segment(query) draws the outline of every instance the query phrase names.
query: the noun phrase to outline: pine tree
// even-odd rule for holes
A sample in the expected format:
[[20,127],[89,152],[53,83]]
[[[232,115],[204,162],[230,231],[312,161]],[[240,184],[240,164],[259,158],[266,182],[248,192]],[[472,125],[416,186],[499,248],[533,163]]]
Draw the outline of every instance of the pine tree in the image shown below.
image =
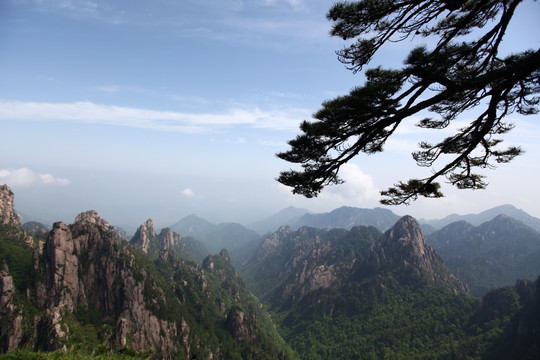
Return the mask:
[[400,182],[383,192],[383,204],[407,204],[421,196],[435,198],[443,196],[438,179],[445,178],[451,184],[461,189],[483,189],[486,185],[485,176],[478,173],[478,169],[492,168],[496,163],[506,163],[522,153],[521,147],[500,148],[501,137],[515,126],[504,119],[511,113],[529,115],[538,113],[540,85],[540,50],[526,50],[501,58],[499,50],[507,29],[521,0],[461,0],[431,1],[409,0],[363,0],[336,3],[326,15],[333,23],[331,35],[355,42],[337,52],[339,60],[355,73],[361,70],[384,44],[417,36],[436,38],[436,45],[429,49],[425,45],[411,49],[402,69],[385,69],[378,67],[366,71],[366,84],[352,90],[346,95],[324,102],[321,109],[314,114],[315,121],[305,121],[299,126],[303,133],[289,142],[291,149],[277,154],[281,159],[302,165],[302,171],[292,170],[281,172],[278,181],[293,188],[293,192],[309,197],[317,196],[325,186],[344,182],[338,175],[341,166],[361,153],[372,154],[381,152],[386,141],[407,118],[425,111],[431,112],[435,117],[425,118],[417,123],[418,127],[428,129],[445,129],[464,112],[476,108],[481,111],[469,124],[438,143],[419,142],[420,150],[412,154],[418,166],[435,168],[429,177]]

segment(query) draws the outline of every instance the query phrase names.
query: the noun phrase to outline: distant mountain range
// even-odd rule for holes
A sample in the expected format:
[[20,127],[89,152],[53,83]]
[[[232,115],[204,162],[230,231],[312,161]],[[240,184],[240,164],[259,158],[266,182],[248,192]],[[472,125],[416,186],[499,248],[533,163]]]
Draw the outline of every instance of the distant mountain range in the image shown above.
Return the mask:
[[454,214],[449,215],[442,219],[436,220],[419,219],[419,223],[430,225],[437,229],[440,229],[447,225],[455,222],[464,220],[472,225],[477,226],[494,218],[499,215],[506,215],[520,221],[526,225],[540,232],[540,219],[532,216],[520,209],[518,209],[512,205],[506,204],[489,209],[477,214],[460,215]]
[[534,280],[540,273],[540,233],[520,221],[506,215],[499,215],[494,218],[479,225],[475,226],[463,220],[452,223],[432,233],[426,237],[426,241],[438,252],[449,269],[469,286],[473,295],[482,296],[491,289],[512,284],[519,278]]
[[[387,209],[379,208],[370,209],[351,207],[340,207],[330,212],[315,214],[305,209],[300,209],[293,207],[289,207],[269,218],[247,226],[262,234],[275,231],[282,225],[287,225],[294,229],[307,226],[325,229],[337,228],[350,229],[355,226],[373,226],[381,231],[385,231],[393,226],[400,216]],[[425,233],[433,232],[453,222],[464,220],[473,225],[477,226],[501,214],[509,216],[540,232],[540,219],[534,217],[522,210],[516,208],[512,205],[503,205],[483,211],[478,214],[461,215],[453,214],[439,220],[416,219]]]
[[210,253],[218,253],[223,249],[227,249],[230,254],[232,265],[238,265],[246,259],[253,252],[260,242],[260,235],[253,230],[249,229],[242,225],[237,223],[223,223],[216,225],[209,222],[195,215],[190,215],[170,226],[171,230],[183,236],[187,236],[195,238],[204,244]]

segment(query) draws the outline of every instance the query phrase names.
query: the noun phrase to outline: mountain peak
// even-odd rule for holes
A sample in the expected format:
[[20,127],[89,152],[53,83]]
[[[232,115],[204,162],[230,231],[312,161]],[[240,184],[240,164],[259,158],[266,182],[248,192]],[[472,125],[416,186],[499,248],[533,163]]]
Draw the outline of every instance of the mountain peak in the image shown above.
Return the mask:
[[131,243],[140,248],[143,253],[148,254],[148,250],[151,244],[156,238],[156,232],[155,232],[152,219],[148,219],[146,222],[140,225],[132,239]]
[[454,276],[450,272],[443,263],[440,257],[431,246],[427,245],[422,234],[420,227],[414,218],[410,216],[404,216],[389,230],[385,232],[376,250],[377,258],[373,259],[375,261],[374,265],[379,268],[383,267],[395,272],[401,276],[413,281],[420,280],[427,281],[436,284],[441,285],[453,293],[468,293],[467,286]]
[[19,218],[14,209],[14,194],[11,190],[8,185],[0,185],[0,223],[6,225],[13,225],[17,226],[20,225]]
[[100,218],[96,210],[90,210],[79,214],[75,219],[74,224],[89,224],[96,225],[102,229],[106,231],[109,227],[109,226],[108,222],[104,219]]
[[392,228],[386,231],[382,240],[383,245],[386,249],[390,249],[393,251],[398,250],[402,251],[405,247],[412,246],[411,250],[421,255],[424,255],[426,246],[420,227],[414,218],[407,215],[400,218]]

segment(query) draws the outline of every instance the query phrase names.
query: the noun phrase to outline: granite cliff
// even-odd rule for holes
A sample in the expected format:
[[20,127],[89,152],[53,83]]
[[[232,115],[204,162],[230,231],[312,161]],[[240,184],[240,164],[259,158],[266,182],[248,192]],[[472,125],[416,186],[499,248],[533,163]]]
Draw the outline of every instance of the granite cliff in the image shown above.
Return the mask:
[[282,227],[276,232],[267,236],[257,251],[243,264],[242,273],[261,297],[275,304],[297,303],[307,295],[321,289],[332,289],[337,290],[352,284],[379,278],[381,282],[409,285],[425,284],[442,288],[452,294],[468,294],[468,288],[448,270],[436,252],[424,240],[419,226],[413,218],[407,216],[402,218],[390,229],[383,234],[373,227],[354,227],[349,231],[342,229],[324,230],[304,227],[294,231],[287,227]]
[[201,263],[204,258],[210,254],[203,243],[191,237],[183,237],[173,231],[169,228],[163,228],[159,234],[156,233],[152,219],[149,219],[139,227],[130,242],[143,253],[154,259],[159,257],[159,253],[164,250],[172,251],[180,258]]
[[[230,359],[234,358],[281,359],[294,358],[294,354],[281,340],[267,315],[245,287],[232,267],[226,252],[206,260],[206,267],[185,259],[192,255],[188,253],[186,242],[167,228],[156,236],[151,221],[147,221],[139,230],[140,251],[118,236],[112,227],[94,211],[83,212],[77,216],[72,224],[56,222],[44,242],[28,242],[29,236],[21,229],[13,208],[13,193],[6,185],[0,189],[1,224],[0,229],[0,318],[0,352],[4,353],[23,346],[45,351],[86,347],[91,354],[99,346],[105,346],[112,352],[128,349],[135,351],[148,350],[160,359]],[[148,249],[155,251],[151,259]]]

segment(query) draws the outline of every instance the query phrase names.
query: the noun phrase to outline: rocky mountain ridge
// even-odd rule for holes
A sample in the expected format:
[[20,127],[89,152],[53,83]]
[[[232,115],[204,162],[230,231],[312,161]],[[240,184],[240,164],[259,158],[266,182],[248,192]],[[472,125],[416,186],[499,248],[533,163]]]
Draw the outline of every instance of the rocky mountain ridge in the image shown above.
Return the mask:
[[231,260],[234,265],[238,265],[246,259],[256,248],[260,242],[260,235],[238,223],[223,223],[216,225],[209,222],[195,215],[191,215],[182,219],[169,228],[182,236],[187,236],[192,237],[203,243],[211,253],[216,253],[225,247],[231,255]]
[[[512,359],[537,357],[539,281],[519,280],[514,287],[500,288],[488,293],[482,300],[467,295],[467,287],[451,273],[423,235],[416,220],[405,215],[383,233],[374,226],[356,226],[349,230],[282,227],[261,239],[260,245],[240,268],[241,278],[231,263],[232,253],[224,249],[198,263],[190,260],[188,238],[166,228],[157,235],[151,219],[142,224],[130,243],[117,235],[112,227],[93,210],[78,215],[72,224],[56,223],[48,235],[32,238],[17,224],[0,224],[0,353],[22,346],[38,350],[85,348],[89,351],[133,353],[140,351],[155,358],[252,359],[303,359],[400,358],[469,358]],[[482,225],[484,240],[510,229],[517,244],[523,224],[501,217],[492,226]],[[244,280],[272,311],[276,325],[245,285]],[[472,227],[457,225],[457,238],[468,234]],[[0,204],[2,209],[13,209],[12,204]],[[7,217],[15,218],[14,210],[8,210]],[[470,245],[465,238],[464,248]]]
[[161,229],[160,233],[156,235],[152,219],[149,219],[139,227],[130,241],[133,245],[151,258],[158,258],[161,251],[174,251],[178,257],[196,262],[201,263],[204,258],[210,254],[203,243],[191,237],[183,237],[174,232],[169,228],[165,228]]
[[440,229],[452,223],[460,221],[466,221],[474,226],[478,226],[493,219],[499,215],[505,215],[520,221],[537,231],[540,232],[540,219],[534,217],[522,210],[512,205],[506,204],[491,208],[476,214],[461,215],[453,214],[447,216],[442,219],[420,219],[420,223],[431,225],[436,229]]
[[[21,241],[17,232],[24,232],[18,223],[0,226],[0,258],[4,261],[0,276],[0,352],[7,352],[21,346],[47,351],[87,346],[90,350],[101,344],[107,344],[111,351],[127,348],[137,350],[152,349],[155,358],[166,359],[202,358],[223,359],[239,358],[282,359],[294,358],[294,353],[282,342],[255,298],[251,297],[232,267],[227,256],[219,256],[220,273],[215,266],[202,267],[193,262],[177,258],[172,248],[178,238],[170,231],[164,231],[160,241],[168,247],[161,250],[154,262],[148,262],[145,255],[118,237],[111,226],[94,211],[88,211],[78,215],[72,225],[56,222],[45,241],[32,244]],[[5,209],[3,216],[14,219],[12,197],[3,195],[0,208]],[[152,248],[156,239],[147,239],[148,250]],[[8,195],[12,194],[9,189],[3,189]]]
[[425,283],[440,287],[453,294],[468,294],[468,288],[447,269],[442,260],[430,246],[426,244],[418,225],[412,217],[407,216],[402,218],[389,230],[382,235],[375,227],[354,227],[349,231],[342,229],[324,230],[305,227],[295,231],[288,227],[282,227],[276,232],[267,236],[259,248],[242,266],[242,273],[262,298],[281,305],[300,301],[309,294],[321,289],[337,289],[380,276],[389,277],[385,281],[400,283]]
[[482,296],[488,291],[497,287],[512,285],[518,279],[525,279],[534,280],[540,273],[540,233],[520,221],[505,215],[499,215],[494,218],[477,226],[472,225],[464,220],[452,223],[426,237],[428,243],[435,248],[449,268],[470,286],[473,295]]

